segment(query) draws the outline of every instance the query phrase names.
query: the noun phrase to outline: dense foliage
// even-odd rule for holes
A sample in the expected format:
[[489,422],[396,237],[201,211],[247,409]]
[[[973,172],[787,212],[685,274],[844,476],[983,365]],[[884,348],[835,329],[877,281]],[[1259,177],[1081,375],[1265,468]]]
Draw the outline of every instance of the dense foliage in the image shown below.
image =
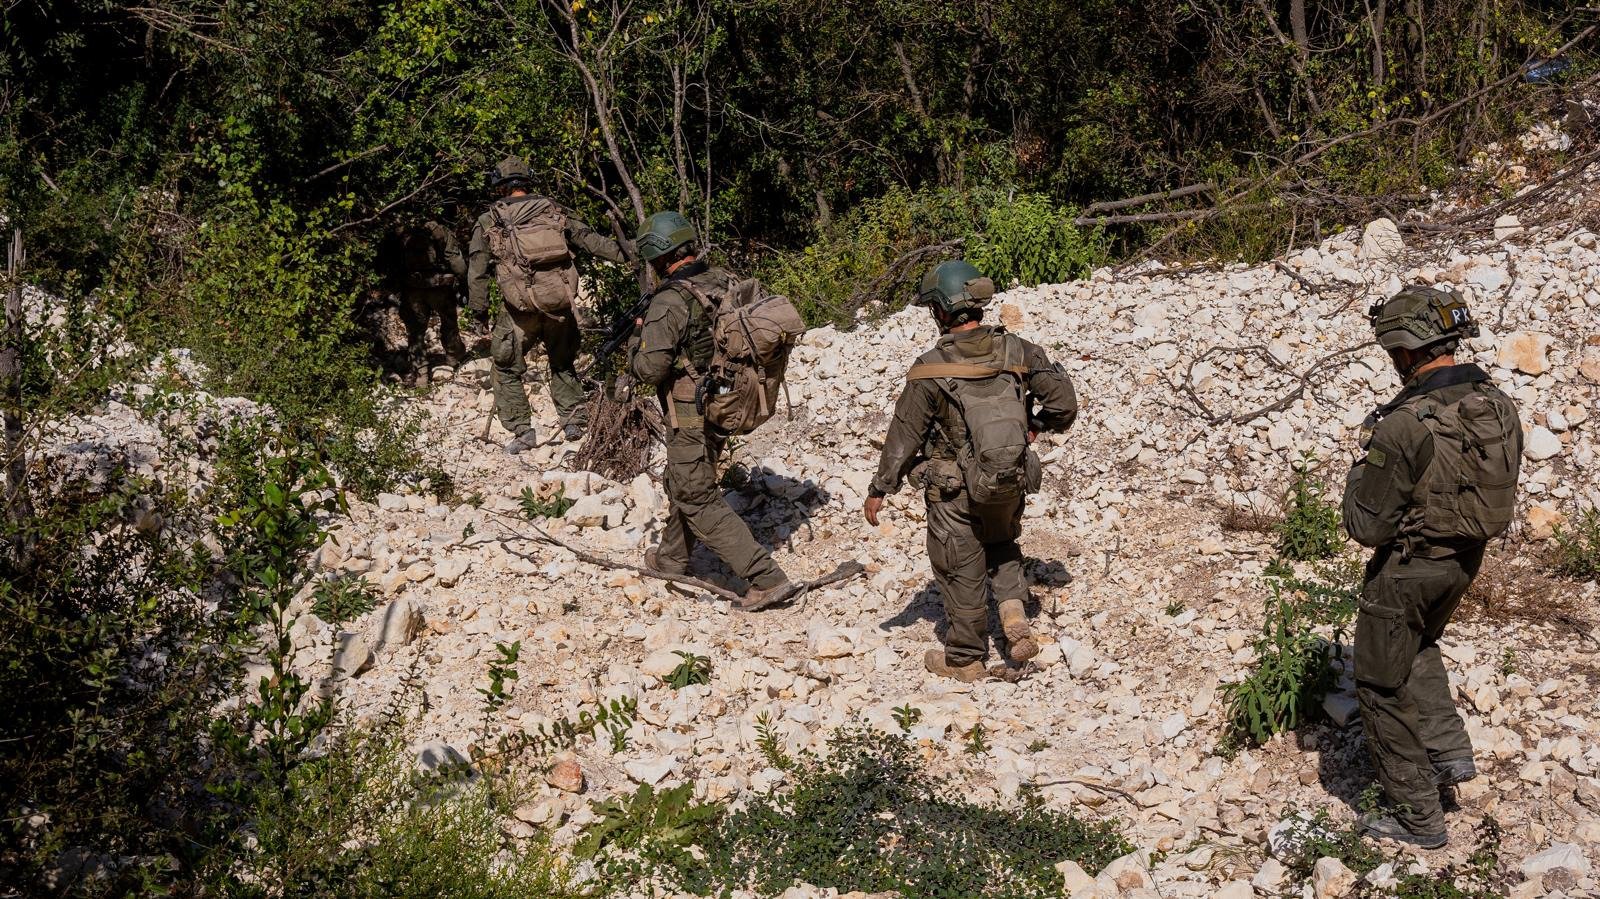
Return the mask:
[[[410,214],[445,214],[463,233],[484,199],[482,173],[505,152],[527,155],[546,190],[599,224],[632,225],[658,206],[682,207],[726,251],[767,272],[826,319],[894,293],[929,248],[966,249],[1003,281],[1069,278],[1100,258],[1160,239],[1186,252],[1257,253],[1352,220],[1436,182],[1469,148],[1542,111],[1547,88],[1520,83],[1516,68],[1579,35],[1565,4],[1528,0],[1224,3],[1013,0],[998,2],[711,0],[560,2],[556,0],[269,0],[47,0],[8,7],[0,43],[0,210],[24,225],[52,286],[70,292],[102,286],[128,316],[200,350],[234,386],[285,403],[321,404],[370,375],[354,321],[372,299],[374,247],[385,230]],[[1092,202],[1202,182],[1214,185],[1180,202],[1176,218],[1116,224],[1106,236],[1071,224]],[[1201,226],[1182,217],[1217,201],[1233,211]]]

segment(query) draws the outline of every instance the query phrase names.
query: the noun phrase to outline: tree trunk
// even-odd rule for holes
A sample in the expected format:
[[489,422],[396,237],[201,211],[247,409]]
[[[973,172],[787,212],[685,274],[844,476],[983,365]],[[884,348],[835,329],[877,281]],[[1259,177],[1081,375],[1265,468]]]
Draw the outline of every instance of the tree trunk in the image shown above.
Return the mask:
[[28,530],[32,517],[32,509],[27,487],[27,463],[23,445],[22,388],[22,351],[24,338],[24,316],[21,279],[24,257],[21,229],[14,229],[8,255],[8,287],[4,308],[4,342],[0,349],[0,407],[3,411],[3,443],[5,470],[4,512],[6,520],[6,561],[12,572],[26,571],[31,561],[31,541]]

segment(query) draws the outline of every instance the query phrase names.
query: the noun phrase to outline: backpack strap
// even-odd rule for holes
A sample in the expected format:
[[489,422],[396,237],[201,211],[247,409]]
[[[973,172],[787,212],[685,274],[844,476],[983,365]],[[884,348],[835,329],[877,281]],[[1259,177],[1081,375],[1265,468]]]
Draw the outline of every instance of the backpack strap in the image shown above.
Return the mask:
[[986,379],[1009,373],[1025,379],[1029,373],[1027,368],[1010,366],[996,367],[965,363],[950,363],[919,363],[912,366],[906,376],[907,381],[938,379]]

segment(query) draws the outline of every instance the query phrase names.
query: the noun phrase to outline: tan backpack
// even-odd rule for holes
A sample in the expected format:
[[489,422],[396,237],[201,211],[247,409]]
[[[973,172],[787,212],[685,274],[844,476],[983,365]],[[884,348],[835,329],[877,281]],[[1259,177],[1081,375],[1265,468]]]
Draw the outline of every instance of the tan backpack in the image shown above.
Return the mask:
[[734,282],[716,298],[688,280],[676,282],[698,301],[710,321],[713,350],[709,370],[689,373],[702,384],[700,402],[706,422],[729,434],[748,434],[772,417],[779,392],[784,390],[784,377],[791,349],[806,330],[803,319],[788,298],[767,292],[755,278]]
[[[512,309],[524,312],[536,311],[551,315],[564,315],[571,311],[577,295],[578,280],[566,234],[567,218],[563,211],[551,201],[542,198],[524,202],[531,208],[496,203],[490,210],[493,223],[486,233],[489,249],[496,262],[496,278],[505,301]],[[508,220],[506,213],[515,209],[516,221]]]

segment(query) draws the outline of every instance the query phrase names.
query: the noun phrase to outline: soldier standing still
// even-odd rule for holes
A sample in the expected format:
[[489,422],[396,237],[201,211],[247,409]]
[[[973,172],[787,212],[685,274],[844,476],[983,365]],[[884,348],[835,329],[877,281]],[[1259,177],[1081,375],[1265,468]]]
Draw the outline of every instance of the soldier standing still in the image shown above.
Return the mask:
[[[949,626],[944,647],[928,649],[924,664],[930,672],[969,683],[983,677],[988,647],[988,590],[991,584],[1010,659],[1023,662],[1039,653],[1023,608],[1028,594],[1018,542],[1026,493],[1038,489],[1038,460],[1027,447],[1040,431],[1064,431],[1074,422],[1079,407],[1071,381],[1041,348],[997,326],[982,325],[983,311],[995,292],[992,282],[963,260],[939,264],[922,279],[917,303],[929,307],[941,333],[935,347],[919,357],[898,400],[864,509],[865,521],[877,527],[885,496],[897,492],[907,475],[924,490],[927,510],[927,553],[944,600]],[[1000,491],[1000,500],[974,498],[970,487],[992,488],[974,480],[975,434],[981,427],[985,444],[1010,448],[1010,466],[1024,465],[1029,471],[1015,473],[1031,483]]]
[[602,236],[549,199],[532,194],[532,174],[526,163],[518,157],[507,157],[491,171],[488,184],[497,197],[476,222],[469,247],[468,306],[480,331],[486,326],[490,308],[489,285],[491,273],[501,286],[502,300],[491,334],[495,410],[502,425],[513,435],[504,450],[515,455],[538,445],[529,403],[521,381],[527,370],[526,355],[536,343],[545,346],[550,372],[549,392],[560,416],[563,436],[567,441],[581,440],[586,426],[586,393],[575,369],[581,336],[575,303],[579,284],[574,257],[580,251],[620,264],[627,262],[617,241]]
[[750,586],[737,607],[750,612],[788,599],[798,590],[722,495],[716,465],[728,437],[704,420],[696,401],[701,382],[695,373],[707,371],[713,352],[710,316],[682,282],[691,282],[705,294],[718,294],[736,278],[700,258],[695,228],[677,211],[651,215],[635,241],[640,257],[650,264],[662,283],[649,302],[629,350],[629,371],[639,382],[656,387],[669,426],[663,482],[670,502],[669,517],[658,545],[645,553],[645,567],[662,573],[685,574],[696,542],[704,543]]
[[467,272],[466,263],[455,237],[446,226],[435,220],[415,221],[394,235],[396,257],[391,264],[399,268],[394,273],[400,298],[399,313],[407,335],[406,363],[407,383],[412,386],[426,386],[430,380],[426,349],[426,331],[432,315],[438,315],[440,339],[445,351],[445,365],[454,370],[463,360],[467,353],[460,333],[456,299]]
[[1375,551],[1366,567],[1354,638],[1355,677],[1366,742],[1391,811],[1366,815],[1359,824],[1365,833],[1428,848],[1444,846],[1448,839],[1439,791],[1476,777],[1471,743],[1453,701],[1438,641],[1482,564],[1486,541],[1504,531],[1513,519],[1523,437],[1516,407],[1478,365],[1457,363],[1454,355],[1462,338],[1478,334],[1466,304],[1450,292],[1413,285],[1368,311],[1378,341],[1406,384],[1399,395],[1376,410],[1364,456],[1350,471],[1342,507],[1349,536]]

